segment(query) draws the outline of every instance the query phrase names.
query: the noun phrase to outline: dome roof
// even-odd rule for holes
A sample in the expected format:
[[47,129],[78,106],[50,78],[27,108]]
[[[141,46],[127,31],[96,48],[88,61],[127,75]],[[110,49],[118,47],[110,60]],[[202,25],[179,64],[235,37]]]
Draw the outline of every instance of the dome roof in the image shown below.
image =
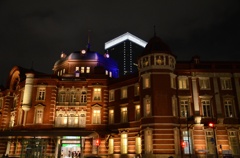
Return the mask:
[[159,37],[155,36],[149,40],[148,43],[144,49],[143,53],[141,54],[144,55],[150,54],[156,52],[160,52],[172,54],[170,49],[168,45],[163,42]]
[[85,61],[90,60],[97,60],[101,58],[103,58],[99,53],[91,51],[87,52],[84,54],[83,55],[80,51],[76,51],[72,53],[65,58],[62,58],[55,62],[54,66],[61,65],[63,62],[69,60],[67,61],[76,60],[81,60]]

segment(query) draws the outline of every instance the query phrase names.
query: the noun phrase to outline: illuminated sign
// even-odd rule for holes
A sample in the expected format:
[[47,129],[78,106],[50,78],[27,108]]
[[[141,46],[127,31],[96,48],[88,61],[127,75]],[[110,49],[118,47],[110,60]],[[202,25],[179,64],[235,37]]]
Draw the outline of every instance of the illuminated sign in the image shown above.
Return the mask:
[[63,139],[80,139],[80,136],[63,136]]
[[116,45],[121,42],[127,40],[129,40],[143,47],[145,47],[147,43],[148,42],[146,42],[139,38],[127,32],[128,33],[126,33],[111,40],[105,43],[105,49],[107,49],[115,45]]
[[62,144],[62,147],[80,147],[82,145],[78,144]]

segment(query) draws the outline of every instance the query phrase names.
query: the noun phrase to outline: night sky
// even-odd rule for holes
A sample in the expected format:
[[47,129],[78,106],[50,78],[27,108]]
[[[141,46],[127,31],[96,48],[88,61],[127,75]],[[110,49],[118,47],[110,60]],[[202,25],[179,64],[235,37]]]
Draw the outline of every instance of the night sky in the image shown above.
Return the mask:
[[240,61],[240,31],[239,33],[240,25],[240,0],[120,0],[116,1],[112,0],[51,0],[47,1],[43,0],[0,0],[0,39],[1,37],[0,45],[0,84],[5,84],[9,72],[12,67],[16,65],[28,68],[33,67],[35,70],[47,73],[52,73],[52,69],[54,64],[60,57],[62,51],[68,54],[74,51],[80,50],[86,48],[88,33],[90,29],[91,49],[104,54],[104,43],[124,33],[128,32],[146,41],[147,41],[154,35],[154,24],[156,27],[156,32],[159,37],[169,45],[173,53],[177,56],[177,60],[190,60],[192,56],[199,55],[202,60],[227,60]]

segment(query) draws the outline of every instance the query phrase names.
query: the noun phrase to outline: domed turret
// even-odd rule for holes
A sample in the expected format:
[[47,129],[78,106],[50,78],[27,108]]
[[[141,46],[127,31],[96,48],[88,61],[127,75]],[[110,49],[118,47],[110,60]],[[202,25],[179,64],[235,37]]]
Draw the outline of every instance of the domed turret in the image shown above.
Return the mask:
[[141,56],[138,61],[138,68],[140,73],[147,70],[147,71],[151,69],[151,70],[155,69],[156,70],[168,70],[173,71],[175,67],[176,60],[170,49],[167,44],[164,43],[159,37],[155,36],[154,37],[150,39],[143,52]]

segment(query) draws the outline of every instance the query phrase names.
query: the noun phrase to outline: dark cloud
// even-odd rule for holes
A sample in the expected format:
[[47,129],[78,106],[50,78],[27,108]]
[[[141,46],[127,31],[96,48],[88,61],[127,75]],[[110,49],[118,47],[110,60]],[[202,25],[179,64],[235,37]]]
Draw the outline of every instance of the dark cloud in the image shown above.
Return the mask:
[[22,1],[6,0],[0,1],[0,17],[1,21],[0,30],[0,55],[1,53],[0,64],[1,82],[5,82],[7,74],[13,65],[20,65],[27,68],[33,65],[34,69],[45,72],[50,73],[54,62],[59,58],[60,52],[64,51],[68,54],[76,50],[83,49],[87,43],[88,30],[90,30],[92,49],[103,52],[105,42],[126,32],[129,32],[147,41],[153,36],[153,26],[156,25],[157,35],[161,37],[165,42],[169,44],[173,52],[177,56],[179,60],[190,60],[192,56],[196,54],[200,55],[202,59],[209,60],[239,60],[239,17],[240,7],[238,0],[203,0],[199,1],[185,0],[180,1],[178,0],[137,0],[139,1],[129,0],[116,1],[104,0],[99,1],[93,0],[74,0],[68,1],[62,0],[42,1],[20,0]]

